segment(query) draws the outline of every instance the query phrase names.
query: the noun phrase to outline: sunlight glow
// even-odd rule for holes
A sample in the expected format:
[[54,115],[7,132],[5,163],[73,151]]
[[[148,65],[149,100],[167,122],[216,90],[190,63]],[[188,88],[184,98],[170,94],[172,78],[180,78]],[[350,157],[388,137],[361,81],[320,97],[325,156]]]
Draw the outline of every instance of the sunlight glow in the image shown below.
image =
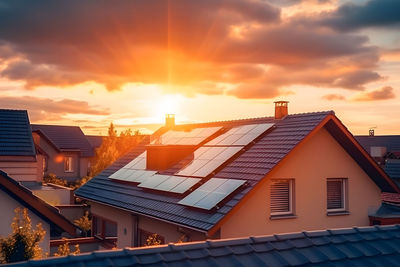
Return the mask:
[[180,107],[179,107],[183,97],[181,95],[177,94],[169,94],[161,97],[155,104],[154,111],[155,109],[155,117],[160,118],[161,118],[163,121],[166,114],[178,114],[180,110]]

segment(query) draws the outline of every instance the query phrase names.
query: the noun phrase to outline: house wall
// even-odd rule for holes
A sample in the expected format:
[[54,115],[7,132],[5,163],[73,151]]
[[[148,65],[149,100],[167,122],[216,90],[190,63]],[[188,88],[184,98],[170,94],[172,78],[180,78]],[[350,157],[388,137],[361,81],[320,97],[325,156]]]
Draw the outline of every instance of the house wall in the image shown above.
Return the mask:
[[[1,202],[0,209],[1,214],[0,227],[0,237],[6,237],[12,233],[11,224],[15,215],[14,210],[18,207],[24,208],[24,206],[5,192],[6,191],[0,190],[0,204]],[[36,225],[39,223],[42,223],[42,226],[46,233],[43,241],[39,244],[43,251],[45,253],[50,251],[50,225],[44,221],[38,216],[36,214],[29,210],[29,217],[31,218],[31,222],[33,229],[36,229]]]
[[0,170],[4,171],[11,177],[18,181],[42,181],[42,176],[40,175],[41,167],[42,163],[38,157],[37,161],[36,158],[32,156],[31,157],[27,156],[0,156]]
[[[288,157],[282,165],[276,167],[253,191],[251,197],[245,199],[238,208],[221,226],[221,238],[241,237],[252,235],[260,235],[307,230],[326,229],[369,225],[368,210],[377,208],[380,204],[380,189],[325,129],[321,129]],[[270,219],[270,196],[269,189],[273,178],[295,178],[295,218],[275,219]],[[348,178],[348,205],[349,215],[327,216],[327,207],[326,178]]]
[[80,157],[80,161],[79,165],[80,169],[79,177],[81,178],[88,175],[88,170],[89,158],[85,157]]
[[117,248],[132,247],[135,245],[135,225],[138,221],[138,228],[151,233],[157,233],[165,238],[165,243],[176,242],[181,238],[184,233],[190,237],[190,240],[196,241],[201,240],[205,240],[206,238],[204,233],[199,232],[189,229],[183,228],[179,228],[176,225],[139,215],[134,215],[130,212],[104,205],[97,203],[91,202],[91,211],[93,215],[97,215],[112,221],[117,222],[117,227],[118,237]]
[[[57,177],[65,179],[68,181],[74,181],[80,178],[81,170],[80,152],[60,152],[54,148],[54,146],[48,142],[45,138],[41,138],[38,134],[34,132],[33,134],[35,142],[46,152],[48,156],[47,161],[47,168],[44,172],[44,177],[52,173],[56,175]],[[65,172],[64,167],[64,157],[71,156],[73,159],[72,165],[74,170],[71,172]]]

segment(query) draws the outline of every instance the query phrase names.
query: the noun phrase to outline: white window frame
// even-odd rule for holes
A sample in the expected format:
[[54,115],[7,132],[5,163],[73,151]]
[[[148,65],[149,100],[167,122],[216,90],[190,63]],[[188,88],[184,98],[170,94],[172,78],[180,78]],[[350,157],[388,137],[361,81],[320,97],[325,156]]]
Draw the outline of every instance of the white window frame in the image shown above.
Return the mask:
[[[73,168],[73,157],[71,156],[65,156],[64,159],[64,172],[69,173],[74,171]],[[68,165],[67,163],[68,160]],[[69,167],[68,169],[66,168]]]
[[[269,193],[270,191],[270,213],[271,217],[275,216],[294,215],[294,179],[273,179],[272,178]],[[275,182],[289,182],[289,209],[288,211],[280,212],[272,212],[272,187]]]
[[[343,212],[347,211],[348,189],[348,179],[346,178],[327,178],[326,187],[327,196],[326,197],[326,203],[327,211],[328,213],[335,212]],[[329,181],[334,182],[340,181],[341,183],[341,187],[342,193],[341,198],[342,202],[342,206],[341,208],[337,208],[329,209],[328,206],[328,182],[331,182]]]

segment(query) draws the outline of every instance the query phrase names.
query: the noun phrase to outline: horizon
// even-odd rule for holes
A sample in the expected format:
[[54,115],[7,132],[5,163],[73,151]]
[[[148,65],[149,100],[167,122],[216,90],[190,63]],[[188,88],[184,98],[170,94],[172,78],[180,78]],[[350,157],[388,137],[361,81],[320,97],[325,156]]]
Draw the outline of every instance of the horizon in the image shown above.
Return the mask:
[[46,0],[32,1],[0,1],[0,108],[27,110],[32,124],[77,125],[88,135],[105,135],[111,121],[119,132],[128,128],[150,133],[163,124],[165,114],[174,113],[178,124],[274,116],[274,100],[289,100],[289,114],[294,114],[332,110],[353,135],[368,135],[369,128],[374,128],[376,135],[399,135],[400,115],[400,103],[398,99],[400,92],[400,17],[395,11],[400,9],[400,2],[392,0],[282,0],[188,1],[182,2],[153,0],[143,3],[139,1],[100,1],[95,4],[88,1],[55,2]]

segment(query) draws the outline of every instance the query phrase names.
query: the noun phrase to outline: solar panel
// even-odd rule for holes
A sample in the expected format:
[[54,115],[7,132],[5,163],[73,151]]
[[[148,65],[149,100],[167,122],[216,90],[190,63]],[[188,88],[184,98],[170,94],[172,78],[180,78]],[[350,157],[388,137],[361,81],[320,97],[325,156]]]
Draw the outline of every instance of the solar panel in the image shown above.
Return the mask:
[[182,131],[170,130],[151,142],[151,144],[174,145],[198,145],[207,138],[215,133],[223,127],[207,127],[205,128],[196,128],[189,131]]
[[193,207],[209,210],[211,209],[232,193],[246,182],[245,180],[230,179],[212,178],[187,196],[178,202],[180,204]]
[[134,169],[145,170],[146,168],[146,161],[147,153],[145,150],[143,153],[138,156],[122,168]]
[[137,186],[140,187],[153,189],[166,180],[171,177],[168,175],[156,175],[158,174],[151,176],[146,179]]
[[199,147],[194,153],[194,157],[192,161],[182,169],[175,174],[176,175],[188,176],[201,177],[205,177],[209,175],[230,158],[237,153],[243,148],[241,147]]
[[134,182],[139,183],[143,181],[148,177],[152,176],[156,174],[156,171],[139,170],[135,170],[124,168],[122,168],[108,177],[115,180],[130,182]]
[[221,135],[206,143],[205,146],[228,146],[232,145],[245,146],[247,145],[263,133],[269,129],[275,124],[272,123],[267,123],[263,124],[259,124],[245,125],[234,127],[225,133]]

